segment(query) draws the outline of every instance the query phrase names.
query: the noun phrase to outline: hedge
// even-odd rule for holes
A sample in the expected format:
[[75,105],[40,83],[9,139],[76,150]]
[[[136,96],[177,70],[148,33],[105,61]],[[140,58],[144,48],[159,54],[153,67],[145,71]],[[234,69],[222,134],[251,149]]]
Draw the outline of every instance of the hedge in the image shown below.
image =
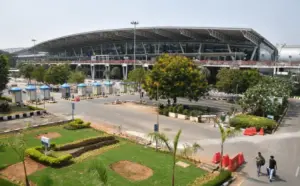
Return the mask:
[[242,115],[238,115],[231,119],[230,120],[230,126],[238,128],[242,128],[255,127],[258,131],[260,128],[264,128],[264,129],[269,131],[273,130],[276,126],[277,125],[276,121],[272,120],[267,118],[250,115],[240,114]]
[[39,162],[44,164],[57,167],[57,166],[61,166],[66,165],[72,162],[71,159],[72,159],[72,155],[70,154],[63,155],[59,157],[54,157],[48,156],[44,154],[41,152],[43,148],[44,147],[32,147],[34,148],[30,148],[26,149],[26,154],[30,156],[33,160],[34,159]]
[[231,178],[231,172],[227,170],[222,170],[219,175],[214,178],[214,179],[209,181],[202,185],[203,186],[218,186],[222,185],[225,182]]
[[76,151],[70,154],[74,157],[77,157],[86,152],[100,148],[106,146],[118,143],[119,141],[115,139],[111,139],[113,140],[108,140],[104,141],[94,144],[83,147],[83,148]]
[[182,105],[180,104],[175,106],[171,106],[160,104],[158,110],[159,114],[163,115],[168,116],[169,111],[170,112],[187,115],[199,116],[203,114],[204,113],[208,113],[210,109],[207,107],[205,108],[193,105]]
[[4,96],[0,96],[0,100],[11,102],[12,102],[12,98]]
[[43,109],[38,107],[28,105],[26,106],[30,109],[28,110],[45,110]]
[[85,146],[101,142],[109,140],[113,140],[116,139],[112,136],[104,136],[106,137],[100,136],[102,137],[94,137],[81,140],[76,141],[74,142],[61,145],[56,145],[54,148],[55,151],[61,151],[68,150]]
[[86,123],[82,120],[78,118],[76,119],[75,119],[64,126],[65,129],[70,130],[75,130],[85,128],[89,128],[91,124],[90,122],[86,122]]

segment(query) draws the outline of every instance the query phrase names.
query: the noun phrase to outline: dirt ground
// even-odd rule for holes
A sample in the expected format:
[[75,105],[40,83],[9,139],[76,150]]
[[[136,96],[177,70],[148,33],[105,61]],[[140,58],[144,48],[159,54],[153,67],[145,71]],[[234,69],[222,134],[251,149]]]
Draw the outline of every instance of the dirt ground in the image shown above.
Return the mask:
[[[20,163],[14,164],[0,171],[0,174],[12,181],[17,182],[21,182],[25,183],[24,174],[24,170],[22,162],[18,162]],[[34,161],[29,158],[26,158],[25,163],[28,176],[29,175],[39,170],[41,170],[45,168],[46,166],[43,165]],[[34,185],[36,184],[32,184],[30,185]]]
[[61,135],[59,133],[55,132],[48,132],[50,133],[45,133],[37,135],[36,138],[39,139],[43,136],[51,139],[60,137]]
[[132,181],[137,181],[144,180],[152,176],[153,174],[153,173],[152,169],[149,168],[140,164],[128,161],[120,161],[115,163],[114,163],[110,166],[112,170],[113,170],[125,178],[128,179]]
[[149,106],[140,105],[135,103],[129,102],[125,102],[127,103],[123,103],[115,106],[122,106],[127,107],[133,109],[134,109],[145,112],[150,113],[156,114],[157,113],[156,108],[157,107]]

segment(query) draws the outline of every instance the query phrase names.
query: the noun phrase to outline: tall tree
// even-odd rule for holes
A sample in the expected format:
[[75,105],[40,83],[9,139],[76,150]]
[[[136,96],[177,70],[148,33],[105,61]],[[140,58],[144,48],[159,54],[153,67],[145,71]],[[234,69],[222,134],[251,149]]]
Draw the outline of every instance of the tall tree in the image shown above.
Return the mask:
[[18,159],[22,162],[23,166],[24,173],[26,186],[30,186],[29,180],[28,178],[26,166],[25,161],[26,155],[25,150],[26,152],[27,146],[25,137],[25,133],[27,129],[26,129],[16,134],[15,133],[14,137],[9,140],[8,141],[8,148],[11,148],[16,155],[17,155]]
[[8,58],[4,55],[0,55],[0,96],[2,92],[6,87],[6,85],[9,81],[9,76],[8,78],[9,71],[8,62]]
[[71,83],[78,83],[76,84],[80,83],[84,83],[84,81],[86,77],[84,73],[85,72],[79,71],[72,71],[69,76],[68,82]]
[[68,65],[66,64],[64,65],[56,65],[50,66],[50,68],[46,71],[44,79],[46,83],[53,84],[62,84],[66,82],[67,82],[68,79],[70,74],[70,69]]
[[34,65],[32,64],[30,64],[20,63],[18,69],[19,67],[20,73],[24,78],[28,79],[28,82],[31,83],[32,75],[32,73],[34,69]]
[[153,68],[146,77],[145,82],[143,86],[147,92],[151,99],[155,99],[157,94],[157,86],[159,86],[159,93],[160,97],[168,99],[173,99],[174,105],[177,101],[177,97],[187,97],[190,101],[193,100],[197,101],[207,90],[207,83],[205,75],[201,73],[201,72],[194,62],[190,59],[186,57],[182,56],[173,56],[166,54],[159,57]]
[[44,82],[44,78],[46,70],[43,66],[36,66],[33,71],[32,73],[32,77],[37,81],[40,82]]
[[120,67],[116,66],[112,68],[111,73],[111,77],[114,79],[121,79],[121,72]]
[[256,70],[245,70],[233,69],[223,68],[218,72],[217,77],[218,82],[217,80],[216,86],[218,90],[223,92],[230,93],[241,93],[245,92],[248,88],[253,86],[257,84],[260,81],[261,77],[258,71]]

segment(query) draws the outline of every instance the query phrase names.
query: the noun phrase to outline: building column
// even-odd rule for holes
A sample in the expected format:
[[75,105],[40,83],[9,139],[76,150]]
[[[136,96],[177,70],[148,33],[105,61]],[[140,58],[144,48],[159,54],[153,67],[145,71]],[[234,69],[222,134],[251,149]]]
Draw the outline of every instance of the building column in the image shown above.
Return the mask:
[[128,70],[128,65],[126,64],[122,64],[123,78],[125,80],[127,80]]
[[276,75],[277,68],[275,67],[274,66],[273,75]]
[[[105,65],[105,71],[109,71],[110,73],[110,66],[107,62]],[[108,78],[109,80],[108,74],[105,74],[107,80]]]
[[91,69],[91,73],[92,79],[94,82],[95,78],[95,65],[93,64],[90,65]]

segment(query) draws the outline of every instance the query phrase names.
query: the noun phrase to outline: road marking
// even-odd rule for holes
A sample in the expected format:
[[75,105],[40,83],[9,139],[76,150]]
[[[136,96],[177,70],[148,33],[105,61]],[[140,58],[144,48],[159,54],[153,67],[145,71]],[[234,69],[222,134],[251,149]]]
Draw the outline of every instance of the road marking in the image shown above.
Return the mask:
[[299,171],[300,171],[300,167],[298,165],[295,176],[298,177]]

